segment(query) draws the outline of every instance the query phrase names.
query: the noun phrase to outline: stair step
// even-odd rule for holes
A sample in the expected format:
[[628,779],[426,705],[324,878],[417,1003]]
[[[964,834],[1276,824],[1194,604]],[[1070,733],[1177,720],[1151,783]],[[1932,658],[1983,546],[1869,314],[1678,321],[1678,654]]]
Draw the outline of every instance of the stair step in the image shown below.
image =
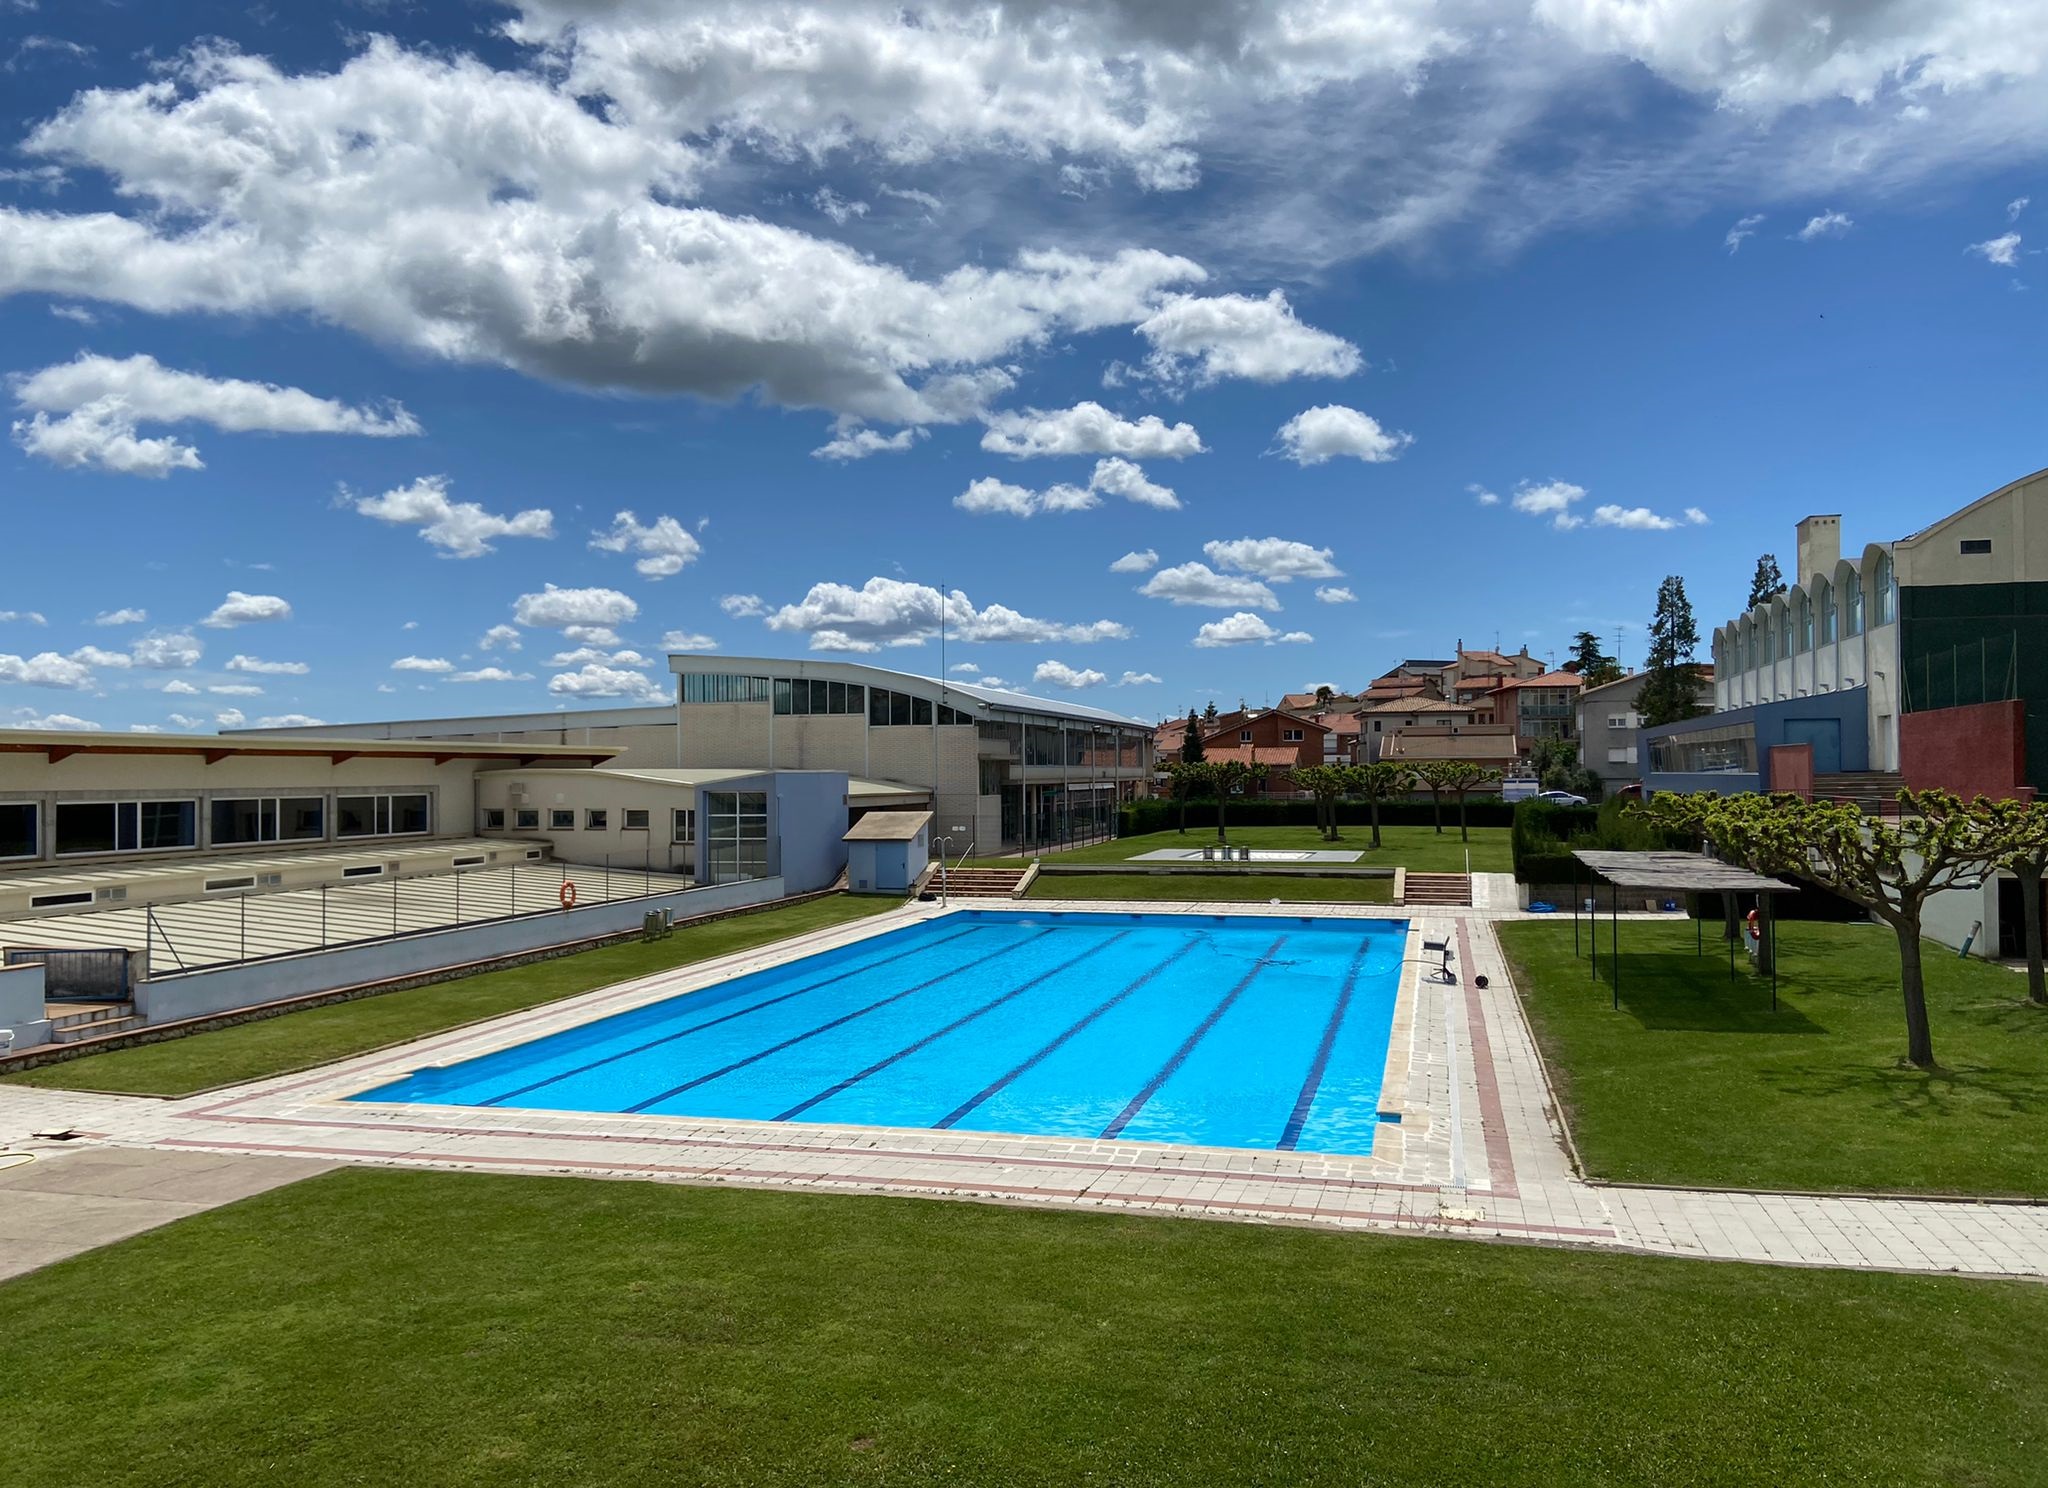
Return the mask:
[[1471,905],[1471,889],[1469,876],[1457,873],[1424,873],[1410,872],[1405,875],[1404,904],[1408,906],[1467,907]]
[[63,1026],[52,1026],[51,1043],[72,1043],[101,1037],[143,1026],[145,1019],[132,1015],[91,1021]]
[[133,1011],[133,1002],[118,1002],[99,1004],[77,1004],[57,1002],[45,1004],[45,1015],[50,1021],[53,1031],[89,1027],[96,1024],[129,1018]]

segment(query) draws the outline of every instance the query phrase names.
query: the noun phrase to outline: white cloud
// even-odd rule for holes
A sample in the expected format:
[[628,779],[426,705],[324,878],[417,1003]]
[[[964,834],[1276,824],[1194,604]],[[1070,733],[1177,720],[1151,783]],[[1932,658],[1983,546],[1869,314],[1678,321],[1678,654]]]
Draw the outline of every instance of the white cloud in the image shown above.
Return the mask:
[[854,219],[866,216],[870,209],[866,201],[845,199],[828,187],[823,187],[812,194],[812,205],[837,225],[842,226]]
[[1117,573],[1145,573],[1156,567],[1159,561],[1157,550],[1149,549],[1129,551],[1109,566],[1109,571]]
[[1168,295],[1154,312],[1133,328],[1154,347],[1145,365],[1148,374],[1165,383],[1206,385],[1228,377],[1271,383],[1302,376],[1349,377],[1364,365],[1357,347],[1343,338],[1300,323],[1282,291],[1275,289],[1262,299],[1236,294],[1204,297],[1182,294]]
[[462,684],[523,682],[533,680],[533,674],[513,671],[498,666],[488,666],[483,668],[451,672],[446,678],[449,682]]
[[84,306],[72,304],[54,304],[49,307],[52,316],[85,326],[93,326],[99,323],[100,317]]
[[256,726],[263,729],[316,727],[325,725],[326,720],[302,713],[293,712],[284,714],[259,717]]
[[562,635],[567,640],[588,646],[614,648],[623,644],[620,637],[612,627],[604,625],[584,624],[569,624],[561,628]]
[[[1046,507],[1040,493],[1029,488],[1007,483],[993,477],[984,477],[972,481],[965,491],[953,499],[953,506],[976,515],[1007,515],[1026,519],[1042,509],[1068,510],[1073,508],[1063,495],[1059,507]],[[1076,488],[1061,486],[1052,489],[1064,493]],[[1086,492],[1078,492],[1083,501],[1092,500]]]
[[1117,686],[1131,686],[1158,685],[1164,680],[1157,675],[1149,672],[1138,672],[1125,670],[1117,681]]
[[1571,510],[1572,506],[1585,498],[1585,488],[1569,482],[1554,479],[1540,484],[1525,480],[1518,485],[1510,504],[1515,511],[1531,516],[1551,518],[1553,526],[1560,530],[1570,530],[1583,524],[1583,520]]
[[1279,602],[1270,587],[1256,579],[1234,575],[1219,574],[1201,562],[1189,562],[1157,571],[1137,591],[1148,597],[1167,599],[1177,605],[1199,605],[1220,608],[1250,605],[1269,610],[1280,609]]
[[1218,648],[1249,644],[1305,643],[1313,639],[1308,633],[1299,631],[1282,633],[1256,614],[1241,611],[1222,620],[1208,623],[1200,627],[1193,642],[1198,648]]
[[1109,679],[1103,671],[1092,669],[1078,670],[1063,662],[1049,660],[1039,664],[1034,670],[1032,679],[1035,684],[1051,686],[1067,690],[1079,690],[1103,685]]
[[138,667],[160,670],[180,670],[195,666],[204,654],[203,644],[188,632],[151,632],[130,643],[130,653]]
[[430,658],[408,655],[392,661],[390,670],[426,674],[447,674],[456,670],[454,664],[445,658]]
[[306,675],[310,670],[309,665],[303,662],[267,661],[244,654],[236,654],[226,663],[225,671],[253,674]]
[[1294,578],[1334,578],[1344,576],[1335,564],[1332,549],[1314,547],[1306,543],[1272,537],[1246,538],[1226,541],[1211,541],[1204,544],[1203,552],[1210,560],[1225,569],[1254,574],[1270,582],[1285,583]]
[[1122,497],[1134,503],[1165,510],[1179,510],[1181,504],[1175,492],[1148,479],[1140,466],[1123,458],[1112,457],[1099,460],[1092,474],[1090,489]]
[[522,594],[515,603],[514,617],[518,624],[529,627],[563,629],[580,626],[608,627],[634,620],[640,611],[637,602],[621,592],[607,588],[561,588],[547,583],[542,592]]
[[1688,523],[1694,525],[1710,525],[1710,519],[1707,513],[1699,507],[1689,506],[1684,509],[1683,515]]
[[224,729],[234,729],[244,727],[248,722],[246,714],[240,708],[229,708],[216,713],[214,720],[215,726]]
[[634,569],[644,577],[656,580],[676,574],[701,554],[701,544],[673,516],[660,516],[651,524],[641,524],[633,512],[629,510],[616,513],[611,530],[593,532],[589,545],[594,550],[617,553],[634,552],[640,554]]
[[117,610],[100,612],[91,623],[98,626],[112,626],[145,623],[148,618],[147,612],[140,608],[122,608]]
[[2023,195],[2008,202],[2006,206],[2006,214],[2009,222],[2015,222],[2029,205],[2030,198]]
[[859,589],[833,582],[815,584],[799,603],[783,606],[768,616],[767,625],[775,631],[808,635],[810,650],[869,654],[885,646],[913,645],[940,636],[942,615],[947,637],[962,642],[1083,643],[1128,638],[1128,628],[1111,620],[1067,624],[1030,617],[997,603],[978,610],[959,589],[943,595],[933,587],[890,578],[872,577]]
[[1467,491],[1473,495],[1478,505],[1483,506],[1491,506],[1498,505],[1501,500],[1500,496],[1496,493],[1482,485],[1474,483],[1467,486]]
[[1348,586],[1320,586],[1315,591],[1315,597],[1319,602],[1331,604],[1355,603],[1358,597]]
[[24,623],[37,626],[47,625],[47,619],[40,611],[0,611],[0,623]]
[[1764,214],[1751,214],[1741,218],[1729,229],[1724,238],[1724,244],[1731,255],[1738,252],[1743,242],[1747,240],[1766,219]]
[[1624,508],[1616,504],[1606,504],[1595,508],[1591,518],[1592,525],[1642,531],[1661,531],[1674,529],[1682,525],[1679,520],[1661,515],[1646,507]]
[[70,659],[89,666],[127,669],[133,667],[133,659],[128,653],[108,651],[89,644],[70,653]]
[[30,657],[0,653],[0,681],[32,686],[71,690],[80,690],[92,687],[96,681],[89,664],[52,652],[43,652]]
[[489,651],[502,646],[506,651],[517,652],[523,649],[519,631],[511,625],[500,623],[492,626],[479,638],[478,645],[480,650]]
[[387,523],[420,527],[423,540],[442,550],[440,556],[461,559],[480,557],[493,552],[492,539],[507,537],[552,538],[554,534],[552,512],[546,509],[529,509],[508,517],[486,511],[478,502],[452,502],[448,496],[449,480],[443,475],[430,475],[372,497],[356,498],[344,489],[342,499],[352,504],[357,513]]
[[260,696],[264,694],[264,687],[253,684],[209,684],[205,690],[209,694],[241,697]]
[[1793,236],[1797,241],[1810,242],[1824,238],[1842,236],[1854,227],[1854,220],[1848,214],[1833,210],[1827,210],[1810,218]]
[[207,721],[204,717],[179,713],[173,713],[168,716],[170,722],[183,729],[190,730],[197,730],[205,726]]
[[760,596],[752,594],[727,594],[720,599],[720,608],[726,615],[736,618],[754,618],[767,614],[767,607]]
[[1992,239],[1970,245],[1966,251],[1980,255],[1992,264],[2004,267],[2017,267],[2022,237],[2016,230]]
[[660,645],[663,650],[671,652],[698,652],[711,651],[717,648],[717,641],[707,634],[676,630],[668,630],[661,638]]
[[233,379],[214,379],[165,367],[146,354],[115,359],[84,352],[73,361],[10,379],[17,403],[33,416],[12,426],[15,437],[26,451],[59,465],[159,477],[175,469],[202,469],[197,450],[173,438],[139,438],[138,426],[203,423],[225,432],[324,433],[386,437],[418,434],[418,424],[402,407],[356,408],[293,388]]
[[200,691],[198,687],[182,679],[175,678],[163,684],[160,691],[167,695],[198,695]]
[[292,609],[288,602],[278,596],[249,594],[236,590],[230,590],[225,601],[200,623],[213,628],[232,628],[243,624],[280,622],[292,618]]
[[40,715],[31,709],[18,709],[14,711],[12,727],[26,729],[60,731],[100,731],[102,726],[97,723],[64,713]]
[[928,432],[921,427],[906,427],[886,436],[868,427],[852,427],[835,434],[827,443],[811,451],[814,458],[843,462],[862,459],[875,454],[909,451]]
[[979,664],[971,661],[966,661],[954,664],[948,668],[949,673],[960,675],[974,675],[981,671]]
[[1370,463],[1392,462],[1414,439],[1406,432],[1385,430],[1375,419],[1357,410],[1341,405],[1324,405],[1303,411],[1280,427],[1276,434],[1283,456],[1302,466],[1320,465],[1335,457],[1348,456]]
[[991,689],[1000,690],[1007,689],[1009,685],[1004,679],[994,676],[982,676],[976,680],[974,685]]
[[1061,455],[1116,455],[1131,458],[1181,458],[1206,451],[1194,426],[1183,422],[1169,426],[1156,415],[1147,414],[1134,421],[1125,420],[1094,401],[1084,401],[1066,409],[991,413],[980,445],[984,450],[1020,458]]
[[665,702],[670,700],[670,693],[640,671],[610,667],[591,661],[575,671],[560,673],[550,679],[547,690],[553,695],[577,698],[626,698],[648,702]]

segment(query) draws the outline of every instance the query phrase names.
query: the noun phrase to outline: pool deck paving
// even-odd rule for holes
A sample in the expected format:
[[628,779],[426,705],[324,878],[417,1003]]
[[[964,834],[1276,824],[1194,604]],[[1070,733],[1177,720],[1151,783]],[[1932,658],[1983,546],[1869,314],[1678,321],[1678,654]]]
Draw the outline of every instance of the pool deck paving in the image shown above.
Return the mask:
[[[33,1150],[48,1173],[86,1153],[144,1152],[188,1159],[261,1161],[247,1169],[163,1167],[132,1196],[166,1221],[179,1204],[193,1211],[341,1162],[896,1194],[1540,1243],[1730,1260],[2048,1279],[2048,1205],[1627,1187],[1585,1182],[1574,1170],[1540,1059],[1491,928],[1495,918],[1516,918],[1512,885],[1476,875],[1474,909],[1412,913],[1386,906],[1314,905],[1313,916],[1410,920],[1410,935],[1380,1104],[1401,1118],[1382,1125],[1370,1156],[876,1127],[375,1103],[345,1098],[429,1064],[453,1062],[956,910],[923,905],[611,987],[307,1072],[172,1101],[0,1086],[0,1150]],[[0,1170],[0,1275],[6,1275],[17,1230],[23,1257],[54,1259],[63,1221],[9,1223],[7,1211],[36,1185],[20,1167]],[[1070,907],[1093,913],[1303,916],[1306,906],[1090,901]],[[80,1209],[78,1249],[147,1227],[141,1212],[104,1224]],[[1421,958],[1420,941],[1450,938],[1461,977],[1447,984]],[[68,1130],[86,1134],[62,1145],[30,1135]]]

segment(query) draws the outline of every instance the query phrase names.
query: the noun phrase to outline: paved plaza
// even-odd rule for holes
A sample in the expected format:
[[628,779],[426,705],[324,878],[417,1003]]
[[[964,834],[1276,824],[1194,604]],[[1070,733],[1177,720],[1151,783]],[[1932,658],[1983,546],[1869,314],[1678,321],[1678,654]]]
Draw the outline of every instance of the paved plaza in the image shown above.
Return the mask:
[[[1731,1260],[2048,1278],[2048,1205],[1615,1187],[1581,1180],[1570,1162],[1546,1077],[1492,931],[1494,919],[1512,916],[1512,883],[1476,883],[1477,909],[1414,914],[1383,906],[1316,906],[1317,915],[1411,920],[1381,1103],[1402,1118],[1382,1125],[1369,1157],[920,1130],[357,1102],[345,1098],[425,1065],[454,1062],[955,910],[924,905],[627,983],[308,1072],[172,1102],[0,1086],[0,1144],[51,1162],[85,1144],[112,1149],[275,1159],[306,1166],[360,1163],[915,1195],[1555,1244]],[[1302,907],[1087,902],[1088,912],[1299,914]],[[1420,941],[1446,937],[1456,947],[1459,980],[1441,981],[1421,955]],[[14,1240],[0,1229],[0,1275]],[[171,1172],[161,1192],[175,1198],[180,1180]],[[47,1134],[82,1133],[60,1145]]]

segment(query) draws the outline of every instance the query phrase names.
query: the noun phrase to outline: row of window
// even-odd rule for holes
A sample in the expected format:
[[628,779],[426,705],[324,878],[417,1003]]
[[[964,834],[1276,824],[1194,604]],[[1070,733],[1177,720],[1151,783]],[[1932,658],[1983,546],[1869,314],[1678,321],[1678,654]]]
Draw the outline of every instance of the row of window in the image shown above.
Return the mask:
[[[50,810],[49,837],[53,854],[61,856],[178,850],[199,847],[200,802],[195,799],[57,803]],[[321,796],[217,798],[210,802],[211,846],[326,840],[328,835],[329,799]],[[331,799],[334,838],[427,834],[431,823],[430,797],[425,794],[338,795]],[[0,859],[37,857],[42,855],[42,810],[36,802],[0,802]]]
[[[1811,597],[1797,591],[1790,597],[1789,613],[1782,623],[1736,630],[1731,670],[1751,670],[1814,649],[1816,644],[1827,645],[1861,634],[1865,627],[1864,591],[1861,582],[1849,586],[1838,606],[1834,583],[1824,580]],[[1887,553],[1877,561],[1874,588],[1877,598],[1879,627],[1896,620],[1897,594],[1891,557]]]
[[681,695],[684,703],[771,703],[774,714],[786,716],[861,716],[864,711],[871,726],[971,725],[975,720],[966,713],[928,698],[855,683],[807,679],[744,677],[719,674],[683,674]]
[[[481,813],[482,829],[486,831],[506,831],[509,817],[512,831],[540,831],[543,814],[540,808],[486,808]],[[672,813],[672,842],[687,843],[694,839],[694,809],[674,809]],[[572,808],[550,808],[546,810],[547,830],[553,832],[577,830],[577,812]],[[651,831],[651,812],[647,809],[628,808],[621,811],[621,831]],[[587,808],[583,813],[582,831],[608,831],[610,811],[606,808]]]

